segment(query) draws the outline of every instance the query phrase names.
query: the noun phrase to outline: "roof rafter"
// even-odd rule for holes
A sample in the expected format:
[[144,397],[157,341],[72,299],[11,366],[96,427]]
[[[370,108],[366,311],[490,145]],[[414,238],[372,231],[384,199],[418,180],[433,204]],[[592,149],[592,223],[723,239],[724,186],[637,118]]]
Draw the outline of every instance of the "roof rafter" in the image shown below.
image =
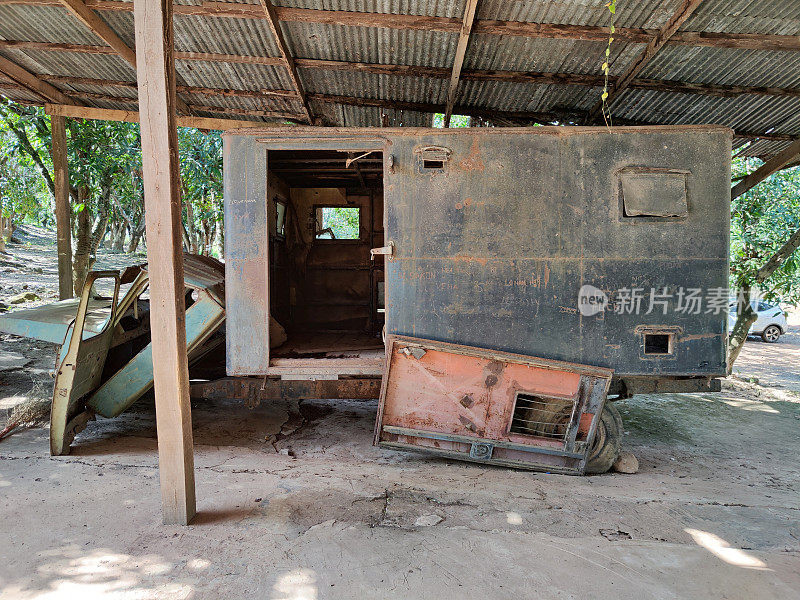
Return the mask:
[[[274,7],[280,21],[318,23],[352,26],[437,31],[456,33],[460,31],[461,23],[460,19],[419,15],[405,15]],[[554,39],[572,39],[601,42],[608,39],[609,32],[608,27],[576,25],[547,24],[517,21],[475,20],[472,33]],[[668,44],[748,49],[800,51],[800,36],[766,34],[701,32],[679,31],[668,40]],[[265,19],[264,10],[258,5],[220,2],[204,2],[198,5],[174,5],[174,14],[230,18]],[[647,44],[659,30],[619,27],[614,34],[615,40]],[[116,0],[86,0],[86,5],[95,10],[122,11],[132,12],[132,2]],[[60,0],[0,0],[0,5],[21,4],[47,6],[60,6]]]
[[677,10],[650,41],[638,57],[630,64],[607,92],[607,98],[598,102],[589,112],[586,120],[590,123],[596,119],[606,105],[610,107],[615,99],[619,98],[639,73],[677,31],[680,27],[693,13],[704,0],[685,0]]
[[279,18],[273,5],[271,0],[260,0],[269,27],[273,35],[288,75],[297,93],[304,112],[309,123],[313,124],[313,117],[304,90],[303,86],[299,78],[293,57],[289,49],[280,26]]
[[47,101],[56,102],[63,104],[74,105],[75,101],[55,87],[16,63],[0,55],[0,71],[24,88],[32,92]]
[[91,31],[110,46],[125,60],[136,69],[136,54],[111,28],[111,27],[81,0],[60,0],[62,5],[76,18],[80,21]]
[[[105,42],[131,66],[136,71],[137,67],[135,51],[126,44],[107,23],[81,0],[60,0],[61,4],[77,19],[96,35]],[[189,114],[189,108],[182,99],[176,98],[177,108],[182,112]]]
[[[800,97],[800,88],[788,88],[772,86],[757,86],[725,85],[651,79],[634,79],[629,84],[629,88],[679,93],[732,97],[744,94],[791,97]],[[532,83],[577,86],[596,87],[602,86],[604,81],[602,75],[521,71],[475,70],[461,69],[460,80],[489,81],[499,81],[515,83]],[[341,71],[358,71],[386,75],[443,79],[449,78],[452,73],[450,69],[439,67],[351,62],[318,59],[294,58],[295,66],[301,69],[315,69]],[[203,61],[272,65],[283,65],[282,59],[277,57],[263,57],[200,53],[176,53],[176,60]],[[73,52],[96,52],[102,54],[114,54],[115,50],[104,46],[86,46],[75,44],[57,44],[49,45],[39,42],[7,41],[0,40],[0,48],[19,49],[32,49]],[[80,83],[79,79],[85,79],[85,83],[91,85],[107,85],[96,79],[70,77],[44,76],[45,80],[69,83]],[[261,95],[289,96],[298,97],[295,90],[265,90],[258,90]],[[196,92],[185,86],[177,86],[180,92]],[[617,78],[611,77],[610,82],[615,83]]]
[[[499,111],[488,108],[468,106],[455,106],[454,109],[460,114],[504,122],[513,125],[522,125],[536,123],[545,124],[580,118],[576,111],[556,110],[548,112],[529,112]],[[310,93],[307,99],[327,103],[422,112],[442,112],[444,106],[435,104],[395,101],[390,100]],[[86,118],[135,121],[138,116],[137,110],[130,111],[79,106],[69,106],[57,104],[45,104],[46,110],[56,110],[50,114],[69,116],[93,115]],[[191,104],[193,109],[224,114],[238,114],[250,116],[272,117],[282,119],[300,119],[304,116],[265,110],[232,109],[224,107]],[[735,131],[734,137],[749,139],[760,139],[776,141],[796,141],[800,139],[790,134],[774,133],[764,134],[755,132]],[[74,91],[76,98],[86,97],[93,100],[123,101],[128,100],[132,104],[138,103],[136,98],[113,97]],[[192,126],[209,129],[218,129],[222,128],[196,124],[204,117],[186,117],[178,116],[180,126]],[[215,119],[231,124],[221,129],[249,126],[257,126],[265,123],[257,121],[242,121],[227,119]],[[652,125],[652,123],[633,121],[621,121],[620,125]],[[22,104],[42,104],[23,100]],[[122,82],[118,82],[122,85],[133,86]],[[114,85],[110,80],[107,85]]]
[[[45,104],[45,111],[47,115],[110,121],[139,122],[139,111],[131,111],[59,104]],[[243,120],[190,116],[177,116],[177,126],[188,127],[194,127],[200,129],[227,130],[232,129],[258,127],[269,127],[277,124],[260,121]]]
[[450,78],[444,116],[444,127],[449,127],[451,117],[457,94],[461,72],[473,25],[478,0],[466,0],[463,17],[455,54],[454,61]]

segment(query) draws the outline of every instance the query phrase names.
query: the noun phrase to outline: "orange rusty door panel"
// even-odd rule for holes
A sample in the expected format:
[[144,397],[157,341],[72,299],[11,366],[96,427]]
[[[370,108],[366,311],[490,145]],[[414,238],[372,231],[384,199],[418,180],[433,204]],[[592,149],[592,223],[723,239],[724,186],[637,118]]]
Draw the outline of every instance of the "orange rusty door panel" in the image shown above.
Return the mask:
[[582,473],[606,395],[612,370],[547,360],[502,352],[400,336],[390,336],[387,343],[388,364],[384,377],[377,420],[375,442],[386,447],[422,450],[455,458],[549,471]]

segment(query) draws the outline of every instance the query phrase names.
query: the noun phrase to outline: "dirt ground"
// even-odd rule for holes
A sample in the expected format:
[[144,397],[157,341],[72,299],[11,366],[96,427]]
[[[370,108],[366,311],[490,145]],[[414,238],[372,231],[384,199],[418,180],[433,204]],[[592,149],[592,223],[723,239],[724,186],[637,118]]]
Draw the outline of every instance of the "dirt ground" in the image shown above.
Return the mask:
[[[626,424],[625,446],[641,461],[638,474],[574,477],[485,467],[375,448],[371,444],[375,401],[305,401],[299,404],[272,403],[250,410],[236,402],[192,401],[199,515],[189,527],[161,525],[154,408],[147,398],[117,419],[93,421],[77,439],[70,457],[49,457],[46,426],[26,428],[0,442],[0,598],[264,598],[273,599],[470,597],[475,598],[797,598],[800,587],[800,482],[797,455],[800,424],[800,334],[797,325],[776,345],[748,340],[738,366],[739,375],[725,382],[722,394],[645,395],[617,403]],[[48,397],[54,347],[0,335],[0,356],[22,355],[22,365],[0,369],[0,411],[32,396]],[[54,254],[44,235],[35,247],[11,247],[12,258],[28,265],[11,274],[0,270],[0,302],[22,285],[39,285],[46,296],[55,286]],[[119,266],[132,258],[102,255],[100,263]],[[35,259],[43,264],[43,273],[31,273]],[[285,437],[270,443],[283,426]]]

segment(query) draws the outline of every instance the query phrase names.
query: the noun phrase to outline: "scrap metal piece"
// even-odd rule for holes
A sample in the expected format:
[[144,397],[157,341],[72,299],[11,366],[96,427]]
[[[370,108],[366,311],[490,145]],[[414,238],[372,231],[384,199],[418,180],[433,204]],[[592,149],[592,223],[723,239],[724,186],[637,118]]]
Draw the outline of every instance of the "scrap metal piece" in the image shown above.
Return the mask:
[[403,336],[389,336],[387,370],[384,377],[376,424],[375,443],[383,447],[418,450],[457,459],[537,470],[577,474],[585,472],[588,455],[600,418],[613,372],[609,369],[548,360],[515,354]]

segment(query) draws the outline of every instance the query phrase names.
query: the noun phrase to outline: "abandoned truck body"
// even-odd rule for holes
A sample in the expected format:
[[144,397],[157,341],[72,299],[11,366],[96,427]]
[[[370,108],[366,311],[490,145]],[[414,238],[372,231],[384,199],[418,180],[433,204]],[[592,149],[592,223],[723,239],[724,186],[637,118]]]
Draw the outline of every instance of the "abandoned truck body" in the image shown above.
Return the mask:
[[641,392],[715,390],[726,371],[726,334],[731,131],[718,126],[674,127],[467,129],[351,129],[287,128],[231,132],[224,136],[227,379],[198,388],[199,395],[271,393],[375,398],[383,376],[375,440],[384,446],[421,449],[471,460],[567,472],[603,471],[619,444],[620,418],[605,400]]

